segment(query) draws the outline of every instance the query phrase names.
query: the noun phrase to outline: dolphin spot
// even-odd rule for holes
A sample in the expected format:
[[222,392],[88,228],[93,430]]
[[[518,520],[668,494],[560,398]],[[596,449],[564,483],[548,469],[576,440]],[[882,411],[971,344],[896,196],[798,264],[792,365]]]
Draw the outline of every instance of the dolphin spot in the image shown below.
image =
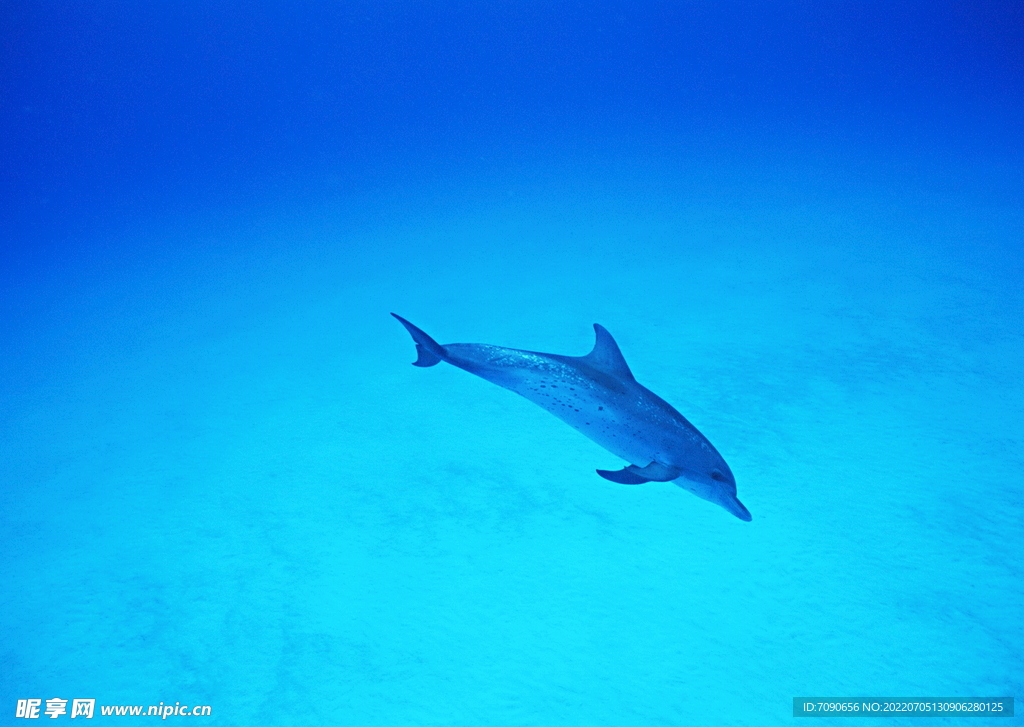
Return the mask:
[[598,409],[599,410],[603,410],[604,408],[603,406],[599,406]]

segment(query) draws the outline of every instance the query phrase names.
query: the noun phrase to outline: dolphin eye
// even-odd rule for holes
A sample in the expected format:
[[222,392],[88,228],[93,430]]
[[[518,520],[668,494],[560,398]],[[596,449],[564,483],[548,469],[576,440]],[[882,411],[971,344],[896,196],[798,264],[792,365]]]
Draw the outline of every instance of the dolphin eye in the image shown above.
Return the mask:
[[711,478],[717,481],[726,481],[724,476],[719,470],[714,470],[711,474]]

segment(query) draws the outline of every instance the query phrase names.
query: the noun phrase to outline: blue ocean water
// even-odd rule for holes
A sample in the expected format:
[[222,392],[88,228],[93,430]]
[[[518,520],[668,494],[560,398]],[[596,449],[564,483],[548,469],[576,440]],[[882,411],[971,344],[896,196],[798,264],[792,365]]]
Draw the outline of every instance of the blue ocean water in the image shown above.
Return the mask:
[[[1024,69],[1024,15],[1018,2],[431,3],[391,0],[297,5],[35,2],[3,6],[0,114],[0,723],[20,724],[18,700],[68,699],[95,699],[101,705],[210,705],[204,725],[789,725],[795,697],[1016,697],[1024,684],[1024,431]],[[415,369],[413,343],[388,312],[405,316],[436,338],[582,356],[593,345],[593,322],[610,329],[637,379],[683,412],[726,457],[753,518],[749,524],[667,482],[625,488],[593,473],[626,464],[525,400],[447,365]],[[880,716],[869,724],[919,724]]]

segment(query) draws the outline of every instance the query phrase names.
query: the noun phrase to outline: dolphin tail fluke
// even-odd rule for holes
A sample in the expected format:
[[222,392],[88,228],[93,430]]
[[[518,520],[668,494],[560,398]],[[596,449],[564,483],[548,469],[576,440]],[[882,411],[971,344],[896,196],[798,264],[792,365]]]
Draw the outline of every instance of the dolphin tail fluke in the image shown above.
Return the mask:
[[394,313],[391,313],[408,331],[416,344],[418,358],[412,365],[423,367],[432,366],[447,358],[447,353],[444,348],[423,331],[408,321]]

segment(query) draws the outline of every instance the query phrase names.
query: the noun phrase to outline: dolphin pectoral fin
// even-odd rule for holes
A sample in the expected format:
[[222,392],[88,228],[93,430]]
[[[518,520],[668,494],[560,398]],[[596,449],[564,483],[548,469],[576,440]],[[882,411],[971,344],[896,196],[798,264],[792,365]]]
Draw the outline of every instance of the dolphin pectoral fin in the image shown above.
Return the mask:
[[627,468],[617,471],[596,470],[597,474],[610,481],[622,484],[633,485],[642,484],[650,480],[632,473],[627,466]]
[[644,479],[650,481],[670,481],[676,479],[680,474],[680,469],[661,464],[657,462],[651,462],[650,464],[642,468],[635,465],[631,465],[625,469],[631,473]]
[[643,468],[632,465],[618,471],[597,470],[598,474],[604,478],[617,483],[633,485],[651,481],[669,481],[675,479],[679,476],[679,469],[660,464],[655,461]]

